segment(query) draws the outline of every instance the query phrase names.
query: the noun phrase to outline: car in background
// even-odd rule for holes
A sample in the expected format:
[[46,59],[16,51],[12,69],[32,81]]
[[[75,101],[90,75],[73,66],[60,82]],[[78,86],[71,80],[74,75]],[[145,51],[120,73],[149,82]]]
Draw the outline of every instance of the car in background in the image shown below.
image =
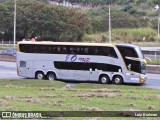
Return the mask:
[[2,50],[2,54],[1,52],[2,55],[7,55],[16,56],[16,49],[8,48],[10,49],[6,49]]

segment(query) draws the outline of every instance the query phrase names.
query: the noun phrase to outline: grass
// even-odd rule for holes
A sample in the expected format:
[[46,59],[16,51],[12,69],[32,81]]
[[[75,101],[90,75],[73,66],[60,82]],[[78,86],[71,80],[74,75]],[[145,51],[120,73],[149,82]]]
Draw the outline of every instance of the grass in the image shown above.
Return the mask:
[[[155,30],[150,28],[138,28],[126,29],[122,28],[124,29],[112,29],[112,42],[115,43],[132,43],[137,44],[141,46],[148,47],[148,46],[152,47],[159,46],[160,44],[157,45],[156,43],[159,43],[160,39],[158,37],[157,39],[157,34]],[[100,33],[96,33],[88,35],[86,34],[82,39],[83,41],[94,42],[107,42],[109,41],[108,32],[98,32]]]
[[[66,87],[67,83],[59,81],[42,81],[26,79],[27,80],[0,80],[0,111],[128,111],[132,110],[147,111],[153,111],[151,110],[159,111],[160,101],[159,103],[160,97],[160,90],[145,88],[138,85],[105,85],[94,83],[80,83],[73,87]],[[82,119],[87,119],[86,117]]]
[[16,48],[12,45],[2,45],[1,43],[0,47],[0,51],[1,50],[9,48]]
[[148,64],[159,65],[160,65],[160,59],[151,59],[151,63]]

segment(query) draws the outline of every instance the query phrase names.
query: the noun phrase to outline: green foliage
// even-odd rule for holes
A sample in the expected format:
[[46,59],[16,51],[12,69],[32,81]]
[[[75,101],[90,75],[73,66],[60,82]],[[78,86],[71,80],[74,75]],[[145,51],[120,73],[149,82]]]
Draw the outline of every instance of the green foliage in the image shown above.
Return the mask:
[[119,36],[118,40],[120,40],[128,42],[133,42],[148,41],[155,41],[155,37],[157,33],[156,32],[156,31],[150,28],[141,28],[137,29],[113,29],[112,32],[113,36]]
[[160,65],[160,60],[158,59],[151,59],[151,63],[148,64],[151,64],[156,65]]
[[[120,29],[112,29],[112,42],[119,43],[136,43],[140,42],[143,43],[142,46],[143,46],[144,42],[154,42],[158,39],[156,37],[157,35],[157,34],[155,30],[150,28],[140,28],[136,29],[138,28],[126,29],[122,28]],[[83,38],[83,41],[94,42],[108,42],[109,40],[108,33],[106,32],[102,32],[104,33],[97,33],[89,35],[85,35]],[[148,44],[152,45],[151,43]]]
[[[88,18],[84,15],[79,12],[72,9],[66,8],[67,7],[53,6],[49,5],[42,2],[38,2],[35,0],[27,1],[29,0],[19,0],[17,3],[17,39],[28,38],[37,36],[41,39],[43,40],[58,41],[80,41],[84,33],[88,30],[90,26],[90,22]],[[8,40],[13,38],[13,32],[12,34],[13,28],[13,13],[14,9],[13,6],[14,6],[13,2],[4,2],[0,4],[0,19],[1,17],[0,26],[0,31],[5,33],[4,34],[4,39]]]
[[[114,12],[112,13],[111,22],[111,27],[114,28],[135,28],[139,27],[139,21],[137,19],[130,15],[126,13],[120,12]],[[102,27],[102,31],[107,31],[108,29],[109,23],[108,17],[109,18],[108,12],[106,16],[102,21],[101,25]]]
[[148,36],[155,36],[156,34],[156,33],[153,29],[149,28],[139,28],[137,29],[114,29],[111,31],[115,34],[123,34],[121,35],[126,34],[132,34],[134,36],[139,36],[143,37]]
[[129,14],[133,14],[137,13],[137,9],[132,5],[127,5],[123,10],[124,12],[128,12]]

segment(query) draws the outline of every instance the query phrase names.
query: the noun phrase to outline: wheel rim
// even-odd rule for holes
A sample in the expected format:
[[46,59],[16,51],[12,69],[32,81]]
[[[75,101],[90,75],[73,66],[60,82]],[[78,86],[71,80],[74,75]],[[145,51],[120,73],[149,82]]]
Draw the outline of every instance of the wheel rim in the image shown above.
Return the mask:
[[115,83],[117,83],[117,84],[121,82],[121,79],[119,78],[115,78]]
[[42,80],[43,78],[43,74],[38,74],[37,77],[38,79]]
[[54,75],[49,75],[48,79],[50,80],[54,80],[55,79]]
[[107,82],[107,78],[106,77],[102,77],[101,80],[102,83],[106,83]]

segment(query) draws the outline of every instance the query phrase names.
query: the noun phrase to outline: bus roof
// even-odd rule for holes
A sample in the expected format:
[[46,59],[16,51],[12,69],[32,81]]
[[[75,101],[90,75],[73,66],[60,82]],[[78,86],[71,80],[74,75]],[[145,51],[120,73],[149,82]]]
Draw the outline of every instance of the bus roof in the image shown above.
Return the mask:
[[116,44],[116,46],[122,47],[135,48],[139,48],[139,46],[131,44]]
[[35,41],[37,42],[27,41],[22,41],[18,42],[18,45],[21,44],[32,44],[47,45],[66,45],[81,46],[107,46],[114,47],[115,45],[114,44],[104,43],[92,43],[78,42],[59,42],[45,41],[39,41],[41,42],[37,41],[39,42]]

